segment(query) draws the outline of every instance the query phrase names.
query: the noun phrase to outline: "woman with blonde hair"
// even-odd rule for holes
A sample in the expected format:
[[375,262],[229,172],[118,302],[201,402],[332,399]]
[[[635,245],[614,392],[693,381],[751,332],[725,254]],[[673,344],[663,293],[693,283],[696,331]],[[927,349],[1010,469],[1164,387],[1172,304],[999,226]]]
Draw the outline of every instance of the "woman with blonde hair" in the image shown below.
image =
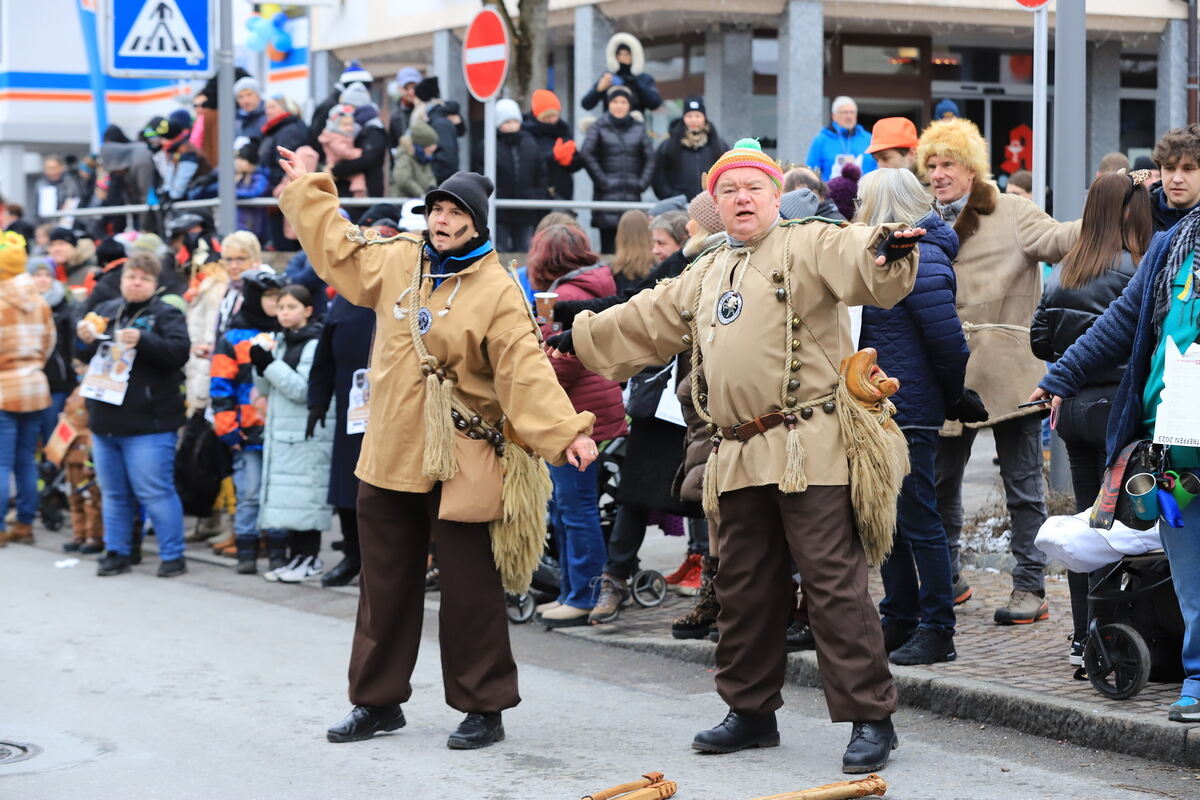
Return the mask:
[[933,209],[932,199],[909,169],[881,169],[865,174],[858,185],[858,209],[853,222],[874,225],[897,221],[928,230],[920,246],[917,280],[913,292],[891,309],[863,306],[860,346],[876,348],[880,368],[900,381],[900,390],[893,398],[898,410],[894,419],[907,439],[912,469],[904,480],[898,506],[894,550],[881,569],[885,594],[880,607],[886,649],[893,663],[910,665],[950,661],[956,657],[953,642],[955,622],[949,547],[937,508],[935,465],[939,430],[947,418],[975,422],[987,419],[976,395],[963,387],[969,351],[956,313],[956,283],[952,265],[960,247],[957,234]]
[[615,238],[615,254],[610,265],[616,282],[618,293],[636,284],[646,277],[655,264],[653,253],[653,240],[647,215],[641,210],[629,210],[620,217]]

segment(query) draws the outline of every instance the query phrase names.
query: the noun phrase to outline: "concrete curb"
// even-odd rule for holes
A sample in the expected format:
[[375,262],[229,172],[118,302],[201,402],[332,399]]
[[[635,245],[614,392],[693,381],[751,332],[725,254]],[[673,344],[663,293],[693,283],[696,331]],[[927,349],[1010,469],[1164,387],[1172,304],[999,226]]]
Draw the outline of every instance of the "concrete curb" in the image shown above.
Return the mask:
[[[901,704],[943,715],[1003,726],[1020,732],[1102,750],[1168,762],[1187,767],[1200,767],[1200,727],[1159,719],[1149,719],[1117,709],[1101,712],[1088,703],[1019,690],[1001,683],[958,677],[947,677],[926,669],[891,665]],[[716,651],[710,642],[656,638],[650,639],[603,633],[604,629],[567,628],[554,631],[603,645],[656,655],[714,668]],[[815,652],[807,651],[789,654],[785,680],[795,685],[820,688],[821,682]]]

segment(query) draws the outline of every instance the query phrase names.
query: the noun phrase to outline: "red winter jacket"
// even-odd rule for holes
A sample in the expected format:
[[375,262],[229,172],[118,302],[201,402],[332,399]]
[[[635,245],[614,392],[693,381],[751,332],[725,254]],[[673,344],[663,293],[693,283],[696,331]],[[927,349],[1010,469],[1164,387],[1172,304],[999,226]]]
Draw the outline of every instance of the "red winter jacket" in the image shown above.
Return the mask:
[[[575,356],[550,359],[560,383],[578,412],[590,411],[596,415],[592,438],[598,441],[604,441],[626,434],[628,430],[620,385],[586,369]],[[616,285],[611,271],[606,265],[587,271],[557,285],[553,290],[559,294],[558,301],[600,298],[616,294]],[[550,336],[553,332],[550,324],[542,325],[543,336]]]

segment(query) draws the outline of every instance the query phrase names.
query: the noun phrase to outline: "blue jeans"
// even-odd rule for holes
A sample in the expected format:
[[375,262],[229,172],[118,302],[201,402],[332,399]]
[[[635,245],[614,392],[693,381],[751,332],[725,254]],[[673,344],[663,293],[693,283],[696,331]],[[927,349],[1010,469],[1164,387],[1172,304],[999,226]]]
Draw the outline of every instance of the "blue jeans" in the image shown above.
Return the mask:
[[43,444],[49,441],[51,435],[56,427],[59,415],[63,409],[69,393],[63,392],[51,392],[51,405],[42,412],[41,427],[39,433],[40,439]]
[[1173,529],[1160,520],[1159,529],[1171,569],[1173,583],[1185,626],[1182,654],[1182,664],[1186,675],[1180,694],[1185,696],[1200,697],[1200,502],[1194,502],[1182,512],[1184,527]]
[[259,500],[262,477],[263,453],[262,449],[248,450],[242,449],[233,454],[233,480],[236,496],[236,509],[234,517],[234,532],[236,537],[258,537]]
[[9,474],[15,473],[17,497],[17,521],[24,523],[33,523],[38,507],[37,467],[34,460],[43,412],[16,412],[0,411],[0,531],[6,531],[4,517],[7,513],[9,498]]
[[885,595],[880,604],[880,612],[885,624],[914,628],[920,626],[953,633],[955,625],[950,557],[947,539],[938,510],[935,482],[935,467],[939,432],[931,430],[905,430],[912,470],[904,479],[898,503],[897,526],[892,553],[881,568]]
[[600,525],[598,505],[598,461],[582,472],[569,465],[549,467],[553,485],[553,503],[551,515],[558,543],[560,568],[560,602],[573,607],[589,609],[593,607],[596,591],[596,579],[601,575],[606,559],[605,543]]
[[131,550],[132,529],[140,505],[153,527],[163,561],[181,558],[184,552],[183,509],[174,483],[174,461],[177,436],[175,431],[131,436],[93,435],[93,459],[102,495],[105,549],[128,556]]

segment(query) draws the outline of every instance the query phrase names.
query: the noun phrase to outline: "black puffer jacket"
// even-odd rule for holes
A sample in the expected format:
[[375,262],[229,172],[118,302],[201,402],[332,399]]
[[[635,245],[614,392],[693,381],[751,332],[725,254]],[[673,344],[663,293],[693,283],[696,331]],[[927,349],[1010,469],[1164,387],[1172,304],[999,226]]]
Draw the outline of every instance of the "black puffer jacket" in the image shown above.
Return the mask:
[[569,166],[560,165],[554,158],[553,148],[560,138],[564,143],[572,140],[572,130],[569,124],[561,118],[553,124],[537,121],[531,114],[526,114],[522,126],[522,130],[528,132],[537,143],[546,165],[546,172],[548,196],[553,199],[572,200],[574,195],[573,173],[583,168],[584,164],[577,150]]
[[440,184],[459,170],[459,156],[458,129],[454,122],[448,119],[449,113],[444,104],[431,107],[428,111],[428,123],[438,133],[439,145],[433,156],[432,167],[436,181]]
[[283,179],[284,173],[279,164],[278,146],[294,151],[308,142],[310,135],[308,126],[298,117],[292,114],[287,114],[277,119],[266,122],[263,127],[263,139],[259,149],[260,164],[268,169],[268,186],[273,190]]
[[[594,200],[637,201],[650,184],[654,168],[654,149],[642,123],[629,116],[618,119],[607,113],[592,125],[579,153],[595,185]],[[599,228],[617,228],[622,211],[597,211],[592,214],[593,225]]]
[[[510,133],[500,133],[497,137],[496,172],[496,197],[518,199],[546,199],[548,195],[545,161],[534,137],[522,130]],[[535,225],[543,215],[540,210],[497,210],[497,223],[514,226]]]
[[[1056,269],[1047,281],[1031,327],[1030,340],[1033,354],[1043,361],[1056,362],[1070,346],[1088,330],[1096,320],[1123,291],[1137,270],[1128,252],[1123,252],[1119,264],[1079,289],[1066,289],[1059,284],[1060,267]],[[1088,385],[1119,383],[1127,365],[1123,362],[1091,377]]]
[[[117,406],[95,400],[87,400],[91,428],[95,434],[106,436],[128,436],[175,431],[184,424],[183,367],[189,358],[190,344],[186,319],[181,311],[156,296],[145,303],[126,303],[122,297],[98,305],[94,312],[108,319],[111,331],[132,326],[141,332],[123,404]],[[96,353],[101,341],[86,345],[76,338],[78,357],[87,363]]]
[[668,138],[657,150],[653,189],[660,200],[683,194],[690,200],[702,191],[701,174],[709,170],[715,162],[728,148],[720,138],[711,122],[706,123],[706,131],[698,136],[689,136],[682,119],[677,119],[670,125]]

